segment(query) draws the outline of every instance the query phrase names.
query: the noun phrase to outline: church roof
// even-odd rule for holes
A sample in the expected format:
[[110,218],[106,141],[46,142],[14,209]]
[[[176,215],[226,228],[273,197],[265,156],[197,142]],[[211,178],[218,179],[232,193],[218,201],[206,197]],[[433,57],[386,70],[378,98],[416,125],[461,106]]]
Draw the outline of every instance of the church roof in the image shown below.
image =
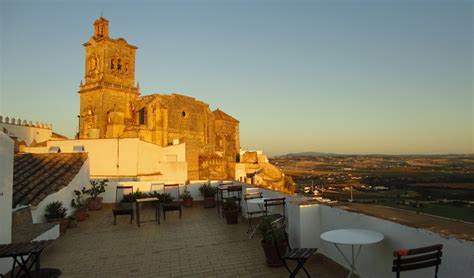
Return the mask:
[[213,115],[214,114],[216,120],[221,120],[233,122],[239,123],[239,121],[231,116],[224,112],[219,109],[217,109],[213,111]]
[[52,136],[50,136],[54,139],[65,139],[65,140],[69,139],[68,137],[58,133],[54,132],[52,132]]
[[82,166],[88,157],[87,153],[48,153],[42,154],[23,153],[15,155],[14,160],[13,197],[13,207],[20,205],[31,205],[36,206],[49,195],[54,193],[67,186],[79,172]]

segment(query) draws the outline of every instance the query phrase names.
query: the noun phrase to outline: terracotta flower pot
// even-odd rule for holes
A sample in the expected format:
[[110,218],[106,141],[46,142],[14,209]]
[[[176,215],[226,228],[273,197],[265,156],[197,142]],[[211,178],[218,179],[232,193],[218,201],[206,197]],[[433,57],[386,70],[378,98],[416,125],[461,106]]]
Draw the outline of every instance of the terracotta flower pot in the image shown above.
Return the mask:
[[[263,247],[266,259],[266,262],[268,266],[275,267],[282,266],[283,264],[278,255],[278,253],[273,241],[268,241],[262,240],[261,242],[261,246]],[[280,254],[284,254],[286,251],[288,245],[285,241],[281,241],[278,247],[279,247]]]
[[102,208],[102,204],[103,198],[101,197],[98,197],[94,198],[90,198],[88,204],[89,211],[90,210],[100,210]]
[[184,207],[192,207],[193,203],[193,198],[186,198],[188,199],[183,199],[182,203]]
[[215,197],[205,197],[204,200],[204,208],[212,208],[216,206],[216,204]]
[[237,209],[233,210],[224,210],[224,214],[226,218],[227,224],[238,224],[238,218],[239,210]]
[[76,210],[75,215],[76,220],[79,222],[85,221],[85,220],[87,216],[87,212],[85,208],[81,208],[81,209]]

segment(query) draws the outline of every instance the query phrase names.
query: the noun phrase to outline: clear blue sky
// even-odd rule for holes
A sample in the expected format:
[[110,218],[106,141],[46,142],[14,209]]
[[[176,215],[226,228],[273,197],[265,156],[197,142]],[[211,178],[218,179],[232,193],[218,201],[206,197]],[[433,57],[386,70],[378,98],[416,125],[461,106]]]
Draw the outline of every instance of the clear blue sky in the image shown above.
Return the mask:
[[76,132],[79,106],[78,86],[84,75],[84,50],[82,45],[93,34],[93,22],[102,12],[110,22],[110,36],[123,37],[138,47],[136,71],[142,94],[178,92],[195,97],[227,112],[240,120],[242,148],[262,149],[271,155],[303,151],[314,151],[348,153],[472,153],[474,148],[473,137],[473,1],[277,1],[163,1],[159,2],[121,1],[9,1],[1,0],[1,74],[0,115],[52,123],[57,132],[70,136]]

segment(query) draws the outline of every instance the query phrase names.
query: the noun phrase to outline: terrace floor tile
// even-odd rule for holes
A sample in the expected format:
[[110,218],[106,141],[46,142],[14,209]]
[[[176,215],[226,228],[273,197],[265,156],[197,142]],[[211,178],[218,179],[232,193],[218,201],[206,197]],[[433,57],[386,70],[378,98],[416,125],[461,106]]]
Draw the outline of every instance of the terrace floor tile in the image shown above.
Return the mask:
[[[41,258],[41,267],[53,267],[61,269],[64,277],[289,277],[285,267],[268,267],[265,263],[265,257],[258,237],[248,240],[247,222],[241,218],[238,225],[227,225],[223,217],[217,215],[216,209],[205,209],[198,203],[192,208],[183,208],[183,216],[180,220],[177,213],[168,213],[166,222],[161,216],[161,225],[155,222],[143,223],[140,228],[135,224],[129,224],[129,216],[117,217],[117,225],[113,225],[113,217],[110,206],[105,206],[102,210],[89,212],[90,216],[85,222],[79,222],[77,228],[70,229],[62,236],[46,248]],[[332,278],[347,276],[347,270],[322,255],[316,255],[307,262],[305,266],[313,277]],[[141,211],[142,220],[154,219],[153,209],[144,207]],[[297,277],[306,277],[302,270]]]

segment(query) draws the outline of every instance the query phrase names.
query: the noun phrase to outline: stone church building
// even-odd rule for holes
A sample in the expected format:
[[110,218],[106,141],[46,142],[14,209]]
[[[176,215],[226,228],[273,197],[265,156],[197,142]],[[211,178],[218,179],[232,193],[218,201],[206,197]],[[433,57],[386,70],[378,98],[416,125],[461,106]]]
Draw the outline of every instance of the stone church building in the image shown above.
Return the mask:
[[78,139],[137,138],[163,147],[182,143],[186,144],[186,156],[188,179],[235,179],[235,166],[239,156],[240,145],[239,138],[239,121],[219,109],[212,111],[207,104],[194,98],[177,94],[157,94],[141,96],[139,86],[135,79],[135,58],[137,47],[128,43],[125,39],[121,38],[116,39],[109,37],[109,21],[101,16],[94,24],[94,35],[83,45],[85,49],[85,82],[81,82],[79,93],[80,97],[80,110]]

